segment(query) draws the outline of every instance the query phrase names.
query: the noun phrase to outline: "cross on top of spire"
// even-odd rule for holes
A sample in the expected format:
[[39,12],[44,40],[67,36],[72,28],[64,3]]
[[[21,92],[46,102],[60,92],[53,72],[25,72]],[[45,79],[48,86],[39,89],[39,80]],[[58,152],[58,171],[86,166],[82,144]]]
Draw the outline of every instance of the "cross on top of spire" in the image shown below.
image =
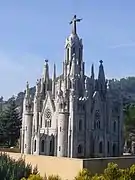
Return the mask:
[[103,64],[103,60],[98,61],[101,63],[99,64]]
[[76,34],[76,26],[77,22],[79,22],[83,19],[78,19],[76,16],[75,14],[71,22],[69,23],[72,24],[72,33],[75,34]]

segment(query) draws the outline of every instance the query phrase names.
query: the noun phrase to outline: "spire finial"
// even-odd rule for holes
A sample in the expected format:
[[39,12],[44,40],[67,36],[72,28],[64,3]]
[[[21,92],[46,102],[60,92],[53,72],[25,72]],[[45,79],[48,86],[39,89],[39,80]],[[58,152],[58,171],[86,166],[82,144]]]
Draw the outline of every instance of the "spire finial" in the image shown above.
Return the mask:
[[45,63],[47,64],[48,63],[48,59],[45,59]]
[[71,22],[69,23],[72,24],[72,33],[75,34],[76,34],[76,23],[81,21],[83,19],[77,19],[76,15],[75,14]]
[[99,64],[103,64],[103,60],[98,61],[101,63]]
[[94,78],[94,64],[92,62],[91,71],[91,78],[95,79]]
[[27,80],[26,85],[26,96],[29,96],[29,84]]
[[26,84],[26,88],[28,91],[29,87],[29,82],[27,80]]
[[53,69],[53,80],[55,80],[56,76],[56,64],[54,62]]

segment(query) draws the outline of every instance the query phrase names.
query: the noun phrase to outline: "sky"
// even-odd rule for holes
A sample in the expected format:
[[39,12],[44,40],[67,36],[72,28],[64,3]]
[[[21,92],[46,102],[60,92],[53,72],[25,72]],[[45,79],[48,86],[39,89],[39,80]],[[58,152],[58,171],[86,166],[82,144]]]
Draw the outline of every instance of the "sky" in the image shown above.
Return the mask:
[[135,76],[135,0],[115,0],[111,1],[107,0],[34,0],[0,0],[0,85],[0,95],[4,96],[5,100],[25,89],[26,82],[29,81],[30,86],[34,86],[37,78],[41,77],[43,71],[44,59],[49,59],[50,77],[52,74],[52,69],[54,61],[56,64],[57,72],[58,76],[62,71],[62,63],[64,59],[64,46],[66,38],[71,34],[71,27],[69,24],[74,14],[83,19],[77,26],[78,36],[83,39],[84,51],[84,57],[86,74],[90,76],[90,67],[92,63],[94,63],[96,76],[98,72],[99,60],[103,59],[106,78],[119,78],[131,76]]

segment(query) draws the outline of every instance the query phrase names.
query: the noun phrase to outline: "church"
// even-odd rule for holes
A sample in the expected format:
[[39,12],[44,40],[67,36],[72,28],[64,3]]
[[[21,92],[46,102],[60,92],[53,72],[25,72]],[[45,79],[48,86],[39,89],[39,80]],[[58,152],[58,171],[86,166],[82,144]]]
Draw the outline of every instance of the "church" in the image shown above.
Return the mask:
[[111,89],[106,80],[104,71],[103,62],[101,59],[99,63],[99,68],[98,77],[95,79],[94,69],[94,65],[91,66],[91,74],[86,77],[85,70],[85,64],[83,60],[83,45],[82,40],[77,33],[77,22],[82,21],[75,16],[74,16],[71,22],[72,31],[65,43],[65,58],[64,58],[62,74],[58,76],[56,74],[56,66],[54,63],[53,73],[50,78],[49,69],[49,64],[48,60],[45,60],[43,75],[36,83],[36,90],[33,101],[29,89],[29,84],[27,83],[23,106],[23,108],[21,138],[21,153],[29,154],[75,158],[105,157],[114,156],[121,156],[123,152],[123,113],[122,98],[120,94],[119,94],[117,103],[114,103],[110,93]]

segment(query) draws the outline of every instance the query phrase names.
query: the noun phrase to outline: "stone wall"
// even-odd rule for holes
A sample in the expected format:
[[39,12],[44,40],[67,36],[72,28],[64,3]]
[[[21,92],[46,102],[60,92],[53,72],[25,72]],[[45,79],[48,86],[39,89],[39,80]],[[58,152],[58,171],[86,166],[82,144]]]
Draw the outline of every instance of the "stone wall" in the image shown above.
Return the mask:
[[75,179],[74,178],[77,174],[83,167],[83,160],[75,159],[56,157],[37,155],[23,155],[20,153],[15,153],[7,152],[8,155],[13,158],[17,160],[18,159],[22,157],[23,158],[25,158],[26,163],[31,163],[31,164],[33,167],[37,165],[39,171],[42,177],[43,176],[46,174],[47,176],[50,175],[59,175],[62,179],[67,180],[65,179],[71,180]]
[[96,158],[84,159],[83,162],[83,168],[87,168],[88,169],[93,173],[102,173],[106,167],[107,167],[108,163],[113,162],[117,164],[118,164],[119,168],[127,168],[134,164],[135,164],[135,156],[125,156],[121,157],[116,157],[100,158]]
[[118,164],[120,168],[125,168],[129,167],[133,164],[135,164],[135,157],[131,156],[120,157],[106,158],[100,158],[80,159],[74,159],[58,157],[45,156],[39,155],[23,155],[20,153],[15,153],[7,152],[10,156],[11,157],[17,160],[19,157],[25,158],[26,163],[31,163],[33,167],[38,166],[38,170],[43,177],[46,173],[47,177],[49,175],[59,175],[62,179],[67,180],[65,179],[71,180],[75,179],[74,178],[78,173],[78,172],[84,168],[90,169],[89,170],[93,173],[102,173],[107,166],[107,165],[109,162],[113,162]]

